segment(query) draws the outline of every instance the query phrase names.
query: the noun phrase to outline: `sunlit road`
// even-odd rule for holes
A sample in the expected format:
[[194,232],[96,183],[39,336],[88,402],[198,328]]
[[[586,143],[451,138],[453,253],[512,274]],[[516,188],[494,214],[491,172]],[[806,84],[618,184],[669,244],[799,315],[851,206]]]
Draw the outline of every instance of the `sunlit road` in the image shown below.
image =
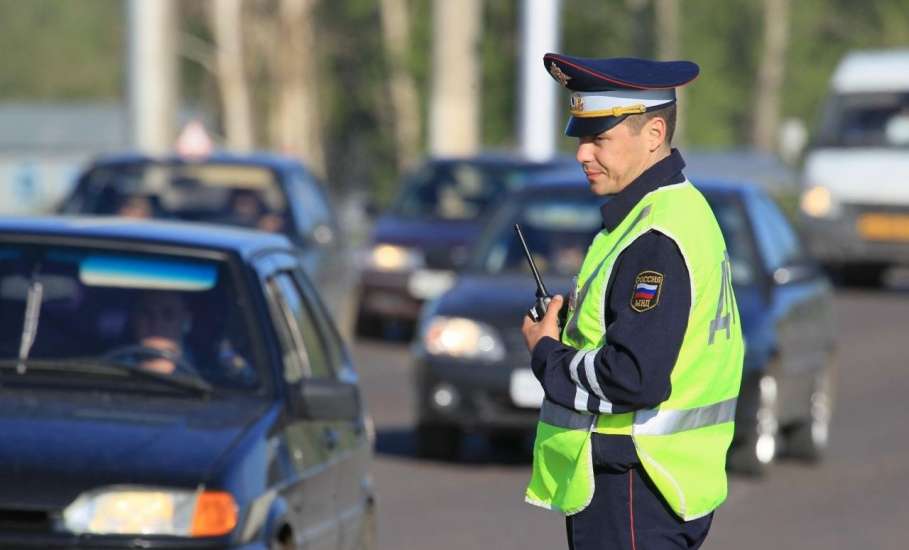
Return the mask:
[[[787,461],[777,464],[763,481],[732,477],[729,500],[720,510],[704,549],[909,549],[909,329],[909,292],[846,291],[838,297],[836,310],[840,334],[838,402],[829,457],[823,465],[814,468]],[[565,548],[563,520],[557,515],[532,508],[521,501],[529,471],[529,463],[499,455],[478,439],[468,441],[464,463],[425,462],[413,456],[413,418],[408,351],[405,344],[359,343],[355,349],[369,405],[379,433],[374,469],[379,500],[379,537],[381,550],[494,548],[500,550]]]

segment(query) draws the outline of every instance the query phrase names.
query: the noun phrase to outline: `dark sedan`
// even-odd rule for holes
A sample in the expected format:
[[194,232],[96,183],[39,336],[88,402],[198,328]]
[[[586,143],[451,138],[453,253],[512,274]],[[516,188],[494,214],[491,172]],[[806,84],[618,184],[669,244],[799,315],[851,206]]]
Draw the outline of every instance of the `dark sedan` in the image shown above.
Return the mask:
[[360,282],[357,332],[362,335],[379,335],[388,322],[398,322],[408,326],[415,322],[423,303],[441,294],[453,284],[456,269],[463,265],[470,245],[474,242],[489,214],[505,195],[519,188],[529,176],[538,172],[568,165],[567,158],[549,162],[534,162],[514,156],[490,154],[465,158],[432,159],[405,178],[402,188],[390,209],[377,220],[365,255]]
[[66,214],[174,220],[224,225],[261,230],[283,235],[293,243],[300,253],[304,268],[316,284],[342,330],[347,333],[352,327],[354,306],[350,291],[354,284],[352,262],[347,252],[335,212],[320,183],[298,160],[282,155],[259,153],[246,154],[215,152],[205,156],[188,158],[178,155],[150,156],[133,152],[98,157],[82,171],[73,190],[60,206],[59,213]]
[[[472,254],[469,266],[454,287],[424,309],[416,343],[416,385],[419,407],[418,439],[420,452],[435,457],[455,456],[464,430],[477,430],[495,435],[528,433],[536,421],[543,391],[529,369],[530,357],[520,332],[521,318],[532,303],[535,287],[512,226],[519,222],[549,291],[566,295],[589,244],[602,222],[599,199],[575,178],[554,177],[531,184],[508,201],[492,218]],[[757,187],[707,182],[697,185],[714,210],[724,234],[733,265],[733,280],[746,340],[745,374],[738,410],[736,441],[730,459],[734,466],[758,473],[777,456],[778,443],[785,442],[792,454],[818,459],[826,446],[833,397],[831,361],[833,351],[832,300],[830,283],[804,254],[797,236],[771,199]]]
[[370,444],[355,371],[349,357],[287,238],[263,233],[178,223],[47,218],[0,221],[0,431],[4,435],[0,451],[0,546],[20,548],[372,548],[374,543],[374,500],[369,471]]

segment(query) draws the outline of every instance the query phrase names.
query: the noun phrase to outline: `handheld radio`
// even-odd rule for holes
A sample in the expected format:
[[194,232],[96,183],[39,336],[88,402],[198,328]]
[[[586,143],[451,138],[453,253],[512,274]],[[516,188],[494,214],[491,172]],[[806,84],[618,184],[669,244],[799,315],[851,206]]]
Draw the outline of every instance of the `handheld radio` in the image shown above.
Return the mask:
[[552,295],[549,294],[540,276],[527,245],[519,224],[514,224],[515,231],[522,246],[529,265],[537,286],[536,293],[536,300],[534,306],[528,310],[528,316],[535,322],[539,322],[543,318],[552,299]]

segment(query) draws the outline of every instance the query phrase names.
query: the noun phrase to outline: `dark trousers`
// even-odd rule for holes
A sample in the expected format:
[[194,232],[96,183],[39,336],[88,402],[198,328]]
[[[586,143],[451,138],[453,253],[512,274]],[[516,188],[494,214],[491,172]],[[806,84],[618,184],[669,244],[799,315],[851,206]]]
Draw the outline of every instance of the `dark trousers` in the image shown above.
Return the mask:
[[595,491],[591,504],[581,512],[566,518],[569,550],[678,550],[699,548],[705,539],[710,527],[713,514],[687,522],[680,520],[666,504],[639,464],[627,469],[595,467]]

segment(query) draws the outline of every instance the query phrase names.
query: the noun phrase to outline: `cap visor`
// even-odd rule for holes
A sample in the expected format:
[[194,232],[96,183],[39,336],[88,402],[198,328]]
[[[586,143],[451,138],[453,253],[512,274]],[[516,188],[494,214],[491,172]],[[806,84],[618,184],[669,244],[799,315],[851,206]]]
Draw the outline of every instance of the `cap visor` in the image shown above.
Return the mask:
[[615,116],[587,118],[570,117],[565,130],[565,135],[572,137],[577,137],[594,136],[604,132],[615,126],[625,119],[627,115]]

